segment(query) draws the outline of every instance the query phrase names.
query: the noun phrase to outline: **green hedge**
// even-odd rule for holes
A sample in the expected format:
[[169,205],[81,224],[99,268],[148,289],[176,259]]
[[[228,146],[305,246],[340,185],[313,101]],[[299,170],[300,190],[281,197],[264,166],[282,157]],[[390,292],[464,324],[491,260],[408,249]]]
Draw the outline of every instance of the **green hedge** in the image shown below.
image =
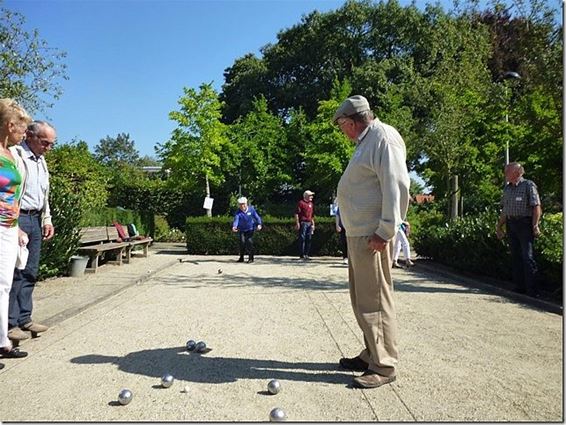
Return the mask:
[[147,234],[147,225],[138,212],[118,207],[104,207],[106,208],[91,209],[84,212],[81,221],[81,227],[104,226],[111,226],[115,220],[124,225],[133,223],[140,234]]
[[[231,231],[233,216],[207,217],[187,217],[186,226],[186,241],[188,253],[202,255],[238,255],[238,240],[237,235]],[[264,216],[262,230],[254,233],[254,243],[257,255],[298,256],[299,252],[298,243],[298,233],[295,227],[295,221],[291,218],[280,218]],[[312,239],[310,252],[312,256],[337,256],[341,255],[334,217],[321,217],[316,220],[315,232]]]
[[[510,250],[506,240],[498,240],[495,233],[495,227],[498,216],[493,212],[464,217],[442,225],[432,224],[428,226],[422,221],[418,232],[413,232],[414,248],[419,255],[460,270],[481,274],[507,280],[512,279]],[[552,288],[557,288],[562,285],[563,215],[559,214],[545,214],[541,220],[541,236],[535,240],[535,257],[540,269],[540,275],[547,287]]]

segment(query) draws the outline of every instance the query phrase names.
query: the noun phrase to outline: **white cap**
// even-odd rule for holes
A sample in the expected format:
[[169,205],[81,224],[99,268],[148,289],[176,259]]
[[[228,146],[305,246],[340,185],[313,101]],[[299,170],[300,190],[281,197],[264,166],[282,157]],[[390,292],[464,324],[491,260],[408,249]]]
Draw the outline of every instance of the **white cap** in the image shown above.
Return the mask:
[[303,193],[303,197],[310,196],[314,195],[315,193],[309,190],[307,190]]
[[237,199],[238,204],[243,204],[248,202],[247,198],[245,197],[240,197],[239,199],[238,197],[238,201]]

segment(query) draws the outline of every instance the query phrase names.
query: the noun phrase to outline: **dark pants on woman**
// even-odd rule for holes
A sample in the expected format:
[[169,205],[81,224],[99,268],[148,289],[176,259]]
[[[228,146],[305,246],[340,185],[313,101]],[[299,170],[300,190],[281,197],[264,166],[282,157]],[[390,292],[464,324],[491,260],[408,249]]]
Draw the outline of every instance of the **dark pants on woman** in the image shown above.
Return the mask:
[[32,321],[31,317],[33,305],[32,300],[32,295],[38,275],[41,247],[43,235],[42,234],[41,215],[38,211],[36,214],[21,214],[18,221],[20,229],[26,233],[29,239],[27,247],[29,252],[27,263],[24,270],[15,269],[13,282],[9,297],[9,319],[8,324],[10,328],[25,325]]
[[311,241],[312,233],[312,222],[301,222],[299,232],[299,238],[300,258],[308,258],[310,250]]
[[534,237],[532,227],[532,217],[508,217],[506,221],[507,230],[512,258],[512,266],[513,280],[518,291],[530,295],[536,295],[538,291],[536,280],[537,265],[534,259]]
[[254,258],[254,250],[253,239],[254,230],[250,230],[248,231],[239,231],[239,246],[240,260],[243,261],[244,256],[247,251],[249,258],[252,262]]

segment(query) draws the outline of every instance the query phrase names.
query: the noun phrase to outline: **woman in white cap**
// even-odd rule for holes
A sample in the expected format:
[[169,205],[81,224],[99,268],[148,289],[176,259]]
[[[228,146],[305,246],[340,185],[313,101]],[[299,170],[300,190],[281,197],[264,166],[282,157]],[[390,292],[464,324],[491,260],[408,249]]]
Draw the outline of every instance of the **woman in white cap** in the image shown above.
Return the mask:
[[240,256],[237,262],[244,262],[244,255],[247,250],[248,256],[248,263],[254,263],[254,256],[253,235],[255,230],[261,230],[262,226],[262,221],[260,217],[253,206],[249,205],[246,197],[240,197],[237,201],[239,205],[239,209],[235,214],[232,228],[233,232],[239,232],[239,250]]

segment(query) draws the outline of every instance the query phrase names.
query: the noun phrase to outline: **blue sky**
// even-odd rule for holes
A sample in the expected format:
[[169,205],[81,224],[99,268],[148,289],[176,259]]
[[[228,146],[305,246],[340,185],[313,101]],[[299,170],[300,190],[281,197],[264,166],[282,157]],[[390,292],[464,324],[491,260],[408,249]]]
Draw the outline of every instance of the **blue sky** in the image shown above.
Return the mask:
[[102,138],[128,132],[141,154],[154,156],[154,145],[167,140],[174,125],[168,118],[168,113],[176,108],[184,86],[197,88],[203,83],[213,82],[215,88],[220,91],[225,69],[233,64],[234,60],[248,53],[259,55],[259,49],[266,44],[274,42],[279,31],[300,22],[301,16],[313,10],[328,11],[340,7],[344,2],[332,0],[307,1],[289,0],[224,1],[138,0],[40,0],[7,0],[0,4],[5,8],[22,13],[26,17],[26,30],[38,29],[40,35],[50,46],[66,51],[69,81],[62,81],[64,93],[52,108],[34,115],[36,119],[49,118],[57,128],[59,142],[67,142],[74,138],[85,140],[92,149]]

